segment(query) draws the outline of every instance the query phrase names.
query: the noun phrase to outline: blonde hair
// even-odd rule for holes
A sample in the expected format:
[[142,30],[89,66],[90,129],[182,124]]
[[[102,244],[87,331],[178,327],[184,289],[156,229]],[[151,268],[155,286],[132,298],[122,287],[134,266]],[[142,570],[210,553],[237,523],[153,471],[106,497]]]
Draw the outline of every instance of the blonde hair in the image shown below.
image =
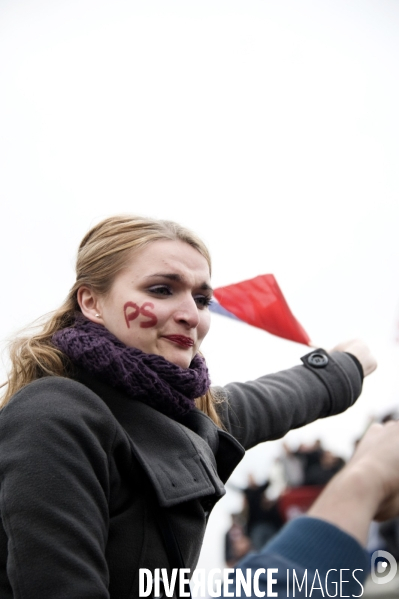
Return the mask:
[[[10,345],[9,352],[11,367],[8,378],[6,391],[1,401],[0,406],[4,407],[12,396],[19,390],[34,380],[47,376],[66,376],[68,372],[68,360],[64,354],[53,345],[51,339],[55,332],[73,325],[76,311],[81,311],[77,299],[78,289],[84,285],[89,287],[98,295],[106,295],[110,290],[116,276],[126,265],[133,250],[138,250],[150,243],[160,240],[180,240],[190,245],[206,258],[211,272],[211,258],[206,246],[194,233],[174,222],[134,216],[122,215],[107,218],[92,228],[84,237],[79,247],[76,264],[76,281],[62,306],[57,310],[44,318],[36,333],[17,337]],[[218,401],[209,390],[205,395],[196,400],[197,407],[207,414],[216,424],[221,425],[215,406]]]

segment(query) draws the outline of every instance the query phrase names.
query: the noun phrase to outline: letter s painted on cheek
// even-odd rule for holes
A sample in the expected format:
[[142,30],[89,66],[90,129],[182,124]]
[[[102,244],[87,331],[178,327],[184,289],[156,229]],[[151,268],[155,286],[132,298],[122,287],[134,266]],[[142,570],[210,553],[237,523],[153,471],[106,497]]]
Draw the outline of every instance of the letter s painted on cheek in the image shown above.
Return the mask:
[[[140,312],[140,309],[138,305],[133,302],[130,301],[125,303],[123,308],[126,322],[128,328],[130,328],[130,321],[131,321],[137,318]],[[128,313],[128,308],[132,308],[134,311]]]
[[151,319],[149,320],[144,322],[140,322],[140,327],[143,328],[148,328],[156,325],[157,323],[157,318],[155,314],[146,309],[148,307],[152,309],[154,309],[154,304],[150,302],[145,302],[140,308],[140,314],[149,318]]
[[[140,306],[133,302],[130,301],[125,303],[123,308],[126,322],[128,328],[130,328],[130,322],[136,319],[140,314],[150,319],[140,323],[140,328],[148,328],[157,325],[157,319],[156,315],[148,310],[148,308],[154,309],[154,304],[150,302],[146,302]],[[129,311],[130,307],[133,311]]]

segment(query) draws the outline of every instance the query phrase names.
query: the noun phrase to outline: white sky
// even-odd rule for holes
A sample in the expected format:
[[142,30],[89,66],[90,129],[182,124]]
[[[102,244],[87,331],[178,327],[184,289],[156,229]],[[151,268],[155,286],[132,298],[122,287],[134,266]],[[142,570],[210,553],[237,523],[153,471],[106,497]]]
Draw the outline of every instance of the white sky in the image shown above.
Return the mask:
[[[363,429],[371,412],[380,414],[399,404],[398,345],[394,342],[399,314],[398,240],[399,200],[399,3],[395,0],[196,0],[78,0],[1,0],[0,9],[0,246],[2,277],[0,332],[1,339],[60,304],[73,282],[73,262],[78,243],[90,226],[107,215],[130,212],[173,219],[195,230],[209,244],[214,260],[213,286],[224,285],[264,273],[274,273],[292,309],[311,337],[326,348],[356,335],[368,341],[380,361],[379,370],[366,382],[364,395],[349,413],[289,434],[290,444],[322,436],[328,446],[349,456],[352,441]],[[215,384],[244,380],[298,363],[306,349],[247,326],[214,315],[213,328],[203,347]],[[217,508],[200,565],[219,565],[221,549],[214,536],[227,522],[226,513],[237,500],[229,497]],[[249,470],[265,476],[272,456],[279,452],[278,442],[251,451],[234,476],[241,483]]]

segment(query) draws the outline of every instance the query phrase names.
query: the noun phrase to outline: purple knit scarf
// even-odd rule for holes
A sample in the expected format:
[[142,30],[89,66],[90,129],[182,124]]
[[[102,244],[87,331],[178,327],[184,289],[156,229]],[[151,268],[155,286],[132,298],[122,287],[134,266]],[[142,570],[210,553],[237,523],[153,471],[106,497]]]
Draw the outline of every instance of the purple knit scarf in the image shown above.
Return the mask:
[[110,385],[125,392],[133,398],[143,402],[169,416],[176,417],[184,415],[195,407],[195,399],[206,393],[210,385],[209,375],[204,359],[197,354],[187,369],[181,368],[158,355],[145,353],[133,347],[128,347],[120,341],[103,326],[93,322],[78,314],[74,326],[56,332],[52,338],[53,344],[71,359],[74,364],[81,367]]

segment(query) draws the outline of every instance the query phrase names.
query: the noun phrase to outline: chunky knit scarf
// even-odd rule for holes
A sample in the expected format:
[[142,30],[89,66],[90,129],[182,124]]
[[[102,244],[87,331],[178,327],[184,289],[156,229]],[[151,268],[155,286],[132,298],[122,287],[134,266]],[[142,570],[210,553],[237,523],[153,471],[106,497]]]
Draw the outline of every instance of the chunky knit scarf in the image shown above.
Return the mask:
[[184,415],[195,407],[195,400],[208,390],[210,383],[208,372],[204,359],[197,354],[187,369],[181,368],[158,355],[145,353],[133,347],[128,347],[120,341],[103,326],[93,322],[78,314],[74,326],[56,332],[52,338],[53,344],[71,359],[74,364],[81,367],[110,385],[125,392],[133,398],[143,402],[171,417],[176,417]]

